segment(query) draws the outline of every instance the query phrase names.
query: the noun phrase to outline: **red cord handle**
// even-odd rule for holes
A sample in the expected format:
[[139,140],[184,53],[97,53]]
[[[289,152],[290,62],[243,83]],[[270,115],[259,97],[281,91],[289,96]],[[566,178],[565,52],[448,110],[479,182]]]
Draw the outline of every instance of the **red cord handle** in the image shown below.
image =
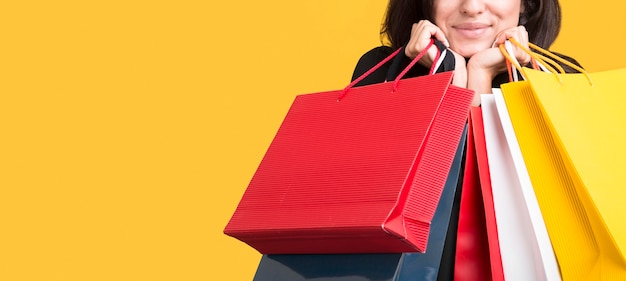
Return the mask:
[[[434,41],[432,38],[429,43],[411,62],[396,78],[392,86],[392,90],[393,92],[397,91],[399,81],[426,53],[431,46],[433,45]],[[433,66],[431,66],[430,73],[432,74],[434,70],[434,64],[433,62]],[[439,50],[437,56],[437,57],[434,62],[435,62],[436,62],[439,56]]]
[[[398,54],[404,47],[398,49],[377,64],[366,72],[353,81],[347,86],[343,89],[337,101],[341,101],[347,94],[348,91],[355,85],[364,79]],[[434,40],[432,38],[429,43],[411,62],[396,78],[392,87],[394,92],[397,90],[397,85],[399,81],[419,60],[425,55],[427,51],[433,44]],[[431,68],[430,73],[432,74],[434,70],[434,63]],[[438,60],[440,53],[438,49],[436,61]]]

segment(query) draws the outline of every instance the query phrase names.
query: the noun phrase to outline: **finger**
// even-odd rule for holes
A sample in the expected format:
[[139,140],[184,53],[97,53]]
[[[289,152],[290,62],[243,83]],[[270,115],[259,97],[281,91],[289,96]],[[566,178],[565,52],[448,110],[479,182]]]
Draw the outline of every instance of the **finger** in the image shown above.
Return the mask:
[[507,40],[512,39],[519,43],[523,48],[514,45],[511,55],[515,57],[518,62],[523,65],[527,64],[531,61],[531,57],[525,49],[528,49],[528,34],[526,30],[522,25],[517,27],[511,28],[503,31],[496,36],[494,43],[494,47],[501,44],[504,44]]
[[442,30],[438,28],[436,28],[436,30],[434,34],[432,34],[436,39],[440,41],[448,48],[450,47],[450,45]]
[[505,31],[505,39],[503,40],[507,40],[511,38],[515,39],[520,45],[525,47],[528,48],[528,34],[524,26],[519,26],[515,28],[510,30]]
[[516,30],[508,29],[503,31],[502,31],[497,35],[495,40],[494,43],[495,46],[502,44],[504,44],[506,40],[510,39],[508,38],[513,38],[515,39]]
[[529,42],[528,37],[528,33],[525,28],[524,26],[519,26],[517,30],[516,38],[520,44],[524,47],[524,49],[518,48],[520,53],[519,55],[519,59],[525,64],[527,64],[531,61],[531,57],[527,50],[528,50],[529,47],[528,42]]
[[509,39],[513,39],[525,48],[524,49],[516,46],[514,48],[514,54],[517,59],[522,63],[526,63],[530,62],[530,56],[525,49],[528,48],[528,33],[523,25],[509,29],[505,30],[498,34],[494,42],[494,46],[502,44]]
[[494,45],[504,44],[503,43],[510,38],[514,39],[518,42],[523,45],[525,45],[526,44],[522,41],[520,34],[525,33],[527,33],[524,27],[522,26],[517,26],[519,27],[515,27],[507,29],[502,31],[496,35],[496,39],[494,41]]
[[417,26],[418,32],[424,37],[420,38],[425,41],[434,37],[435,38],[440,41],[447,47],[449,47],[449,43],[443,32],[440,28],[429,21],[427,20],[423,20],[418,23],[418,28]]
[[513,38],[519,42],[521,46],[528,48],[528,34],[524,26],[518,26],[515,31],[511,32],[511,38]]
[[522,46],[528,45],[527,44],[526,40],[522,37],[520,30],[517,28],[513,28],[515,29],[512,29],[504,31],[503,35],[503,39],[504,41],[512,39],[514,40]]
[[[413,24],[410,38],[406,48],[405,52],[408,57],[413,58],[425,49],[430,43],[432,37],[434,37],[441,41],[445,44],[447,44],[447,41],[442,31],[436,26],[427,20],[423,20],[418,23]],[[429,50],[429,55],[436,54],[436,50]]]
[[504,44],[504,43],[507,39],[506,34],[504,32],[500,32],[502,33],[497,34],[493,44],[494,47],[499,45]]
[[[433,24],[429,22],[430,23],[423,26],[422,35],[422,45],[420,49],[423,51],[426,47],[431,44],[433,37],[443,43],[447,48],[450,46],[448,41],[443,32],[440,28]],[[432,60],[437,56],[438,50],[435,45],[431,45],[427,51],[427,57],[430,58],[422,62],[427,65],[432,64]]]

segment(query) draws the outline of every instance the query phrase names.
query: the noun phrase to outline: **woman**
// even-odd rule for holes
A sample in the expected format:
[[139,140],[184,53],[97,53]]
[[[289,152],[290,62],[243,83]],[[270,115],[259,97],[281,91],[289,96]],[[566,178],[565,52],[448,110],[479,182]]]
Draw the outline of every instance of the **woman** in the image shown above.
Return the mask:
[[[479,93],[490,93],[492,88],[508,81],[505,57],[500,52],[498,45],[504,43],[508,38],[513,38],[527,47],[529,41],[546,49],[554,42],[560,29],[561,15],[558,0],[390,0],[381,32],[389,41],[391,46],[377,47],[363,55],[356,66],[353,76],[354,80],[377,63],[397,49],[406,44],[403,60],[401,66],[403,68],[422,51],[433,37],[446,45],[455,58],[454,67],[455,73],[453,84],[474,90],[476,94],[474,104],[479,104]],[[425,55],[406,77],[413,77],[427,74],[436,54],[435,48],[430,48]],[[361,85],[384,82],[391,63],[387,64],[359,83]],[[530,63],[530,55],[515,47],[514,55],[521,64]],[[574,62],[571,58],[563,57]]]

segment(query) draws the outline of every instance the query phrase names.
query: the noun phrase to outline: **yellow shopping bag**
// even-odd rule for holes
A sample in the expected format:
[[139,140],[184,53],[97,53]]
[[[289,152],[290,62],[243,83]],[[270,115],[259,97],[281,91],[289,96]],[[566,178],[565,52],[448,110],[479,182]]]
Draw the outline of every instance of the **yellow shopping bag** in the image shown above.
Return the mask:
[[527,69],[522,70],[527,81],[502,85],[503,96],[510,116],[537,196],[564,280],[626,280],[626,224],[621,221],[626,215],[626,204],[622,203],[626,197],[626,146],[626,94],[626,69],[590,74],[556,74]]
[[494,91],[494,96],[499,111],[507,110],[513,125],[520,149],[540,207],[561,272],[563,280],[590,280],[596,259],[600,254],[588,219],[570,176],[567,171],[541,113],[535,102],[530,85],[527,81],[506,84],[502,86],[502,94],[504,98]]

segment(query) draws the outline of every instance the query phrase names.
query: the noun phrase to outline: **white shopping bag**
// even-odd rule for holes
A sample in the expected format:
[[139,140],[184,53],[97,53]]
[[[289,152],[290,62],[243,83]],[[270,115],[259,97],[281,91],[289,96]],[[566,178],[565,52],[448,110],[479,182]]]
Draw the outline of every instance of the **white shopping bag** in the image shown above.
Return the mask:
[[529,177],[506,109],[496,105],[498,100],[502,100],[502,96],[498,89],[493,89],[494,95],[481,95],[481,100],[484,124],[485,139],[489,164],[495,211],[504,273],[506,281],[519,280],[530,280],[561,281],[561,276],[541,212]]

